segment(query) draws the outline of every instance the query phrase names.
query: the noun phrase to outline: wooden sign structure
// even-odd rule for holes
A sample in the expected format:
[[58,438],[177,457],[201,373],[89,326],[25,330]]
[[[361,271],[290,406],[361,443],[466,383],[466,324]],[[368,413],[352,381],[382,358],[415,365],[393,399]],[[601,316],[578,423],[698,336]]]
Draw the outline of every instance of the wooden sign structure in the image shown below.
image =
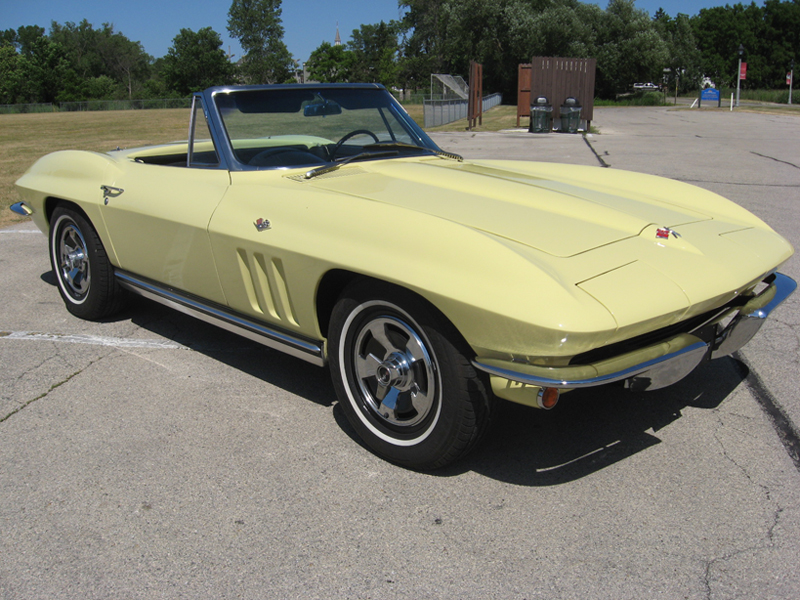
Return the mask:
[[568,97],[574,97],[582,107],[581,118],[587,122],[586,127],[587,131],[593,118],[593,108],[596,67],[596,59],[549,57],[533,57],[530,64],[520,64],[518,70],[517,126],[520,127],[520,117],[530,117],[531,100],[544,95],[554,108],[553,117],[560,117],[560,108]]
[[470,65],[469,88],[468,111],[468,130],[472,130],[477,125],[482,125],[483,99],[483,89],[482,85],[483,79],[483,72],[482,65],[471,60]]

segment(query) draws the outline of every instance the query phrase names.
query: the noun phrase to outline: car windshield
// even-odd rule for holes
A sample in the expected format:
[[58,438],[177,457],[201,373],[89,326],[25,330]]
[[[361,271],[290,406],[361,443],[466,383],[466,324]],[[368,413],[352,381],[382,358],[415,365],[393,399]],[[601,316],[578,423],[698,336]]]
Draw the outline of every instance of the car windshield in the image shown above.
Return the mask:
[[214,101],[237,162],[251,168],[286,168],[306,166],[323,166],[365,159],[391,157],[434,152],[438,149],[386,90],[378,88],[326,87],[305,87],[251,89],[230,91],[224,90],[214,93]]

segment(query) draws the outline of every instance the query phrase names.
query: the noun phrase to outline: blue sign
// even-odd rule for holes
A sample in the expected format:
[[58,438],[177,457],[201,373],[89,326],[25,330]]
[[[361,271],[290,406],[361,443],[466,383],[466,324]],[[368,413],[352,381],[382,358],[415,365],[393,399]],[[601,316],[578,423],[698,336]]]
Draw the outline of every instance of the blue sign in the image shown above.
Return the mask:
[[709,101],[720,102],[720,90],[712,88],[708,88],[701,91],[701,101]]

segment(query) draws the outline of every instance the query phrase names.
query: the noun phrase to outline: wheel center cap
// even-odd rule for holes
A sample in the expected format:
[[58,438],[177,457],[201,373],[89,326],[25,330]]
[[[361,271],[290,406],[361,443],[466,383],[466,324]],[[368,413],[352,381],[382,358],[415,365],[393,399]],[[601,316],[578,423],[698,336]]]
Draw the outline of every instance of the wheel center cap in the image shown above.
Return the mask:
[[411,380],[411,371],[410,366],[405,356],[399,353],[393,353],[376,368],[376,375],[379,385],[386,387],[395,387],[401,389],[407,388],[410,384]]
[[66,256],[66,260],[68,265],[71,269],[78,268],[83,264],[85,257],[84,252],[77,250],[70,253]]

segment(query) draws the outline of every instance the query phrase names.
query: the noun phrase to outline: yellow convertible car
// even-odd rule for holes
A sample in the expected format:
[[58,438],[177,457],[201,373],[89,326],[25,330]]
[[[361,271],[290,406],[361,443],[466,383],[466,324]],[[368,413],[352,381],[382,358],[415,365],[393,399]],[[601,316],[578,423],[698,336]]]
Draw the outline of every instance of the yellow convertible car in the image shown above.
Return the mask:
[[119,310],[131,293],[141,295],[321,366],[329,365],[339,402],[356,432],[376,453],[395,463],[422,470],[440,467],[467,454],[485,432],[496,398],[551,409],[565,390],[611,384],[638,390],[656,389],[680,380],[703,361],[732,354],[754,335],[771,311],[796,289],[795,282],[775,270],[794,253],[786,241],[751,213],[710,192],[675,181],[609,169],[511,161],[468,161],[439,149],[381,85],[291,85],[211,88],[194,96],[187,142],[101,153],[66,151],[42,157],[17,183],[22,200],[12,208],[29,216],[49,238],[50,256],[61,296],[71,314],[97,320]]

